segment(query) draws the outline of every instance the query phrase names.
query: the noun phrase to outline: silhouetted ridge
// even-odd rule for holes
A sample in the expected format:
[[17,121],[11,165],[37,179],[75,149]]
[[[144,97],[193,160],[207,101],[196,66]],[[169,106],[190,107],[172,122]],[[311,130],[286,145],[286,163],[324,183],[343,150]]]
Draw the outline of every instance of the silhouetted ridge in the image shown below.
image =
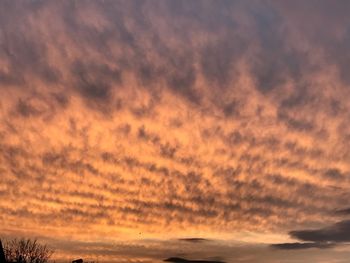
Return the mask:
[[312,242],[308,242],[302,243],[297,242],[293,243],[282,243],[269,245],[274,248],[288,250],[307,249],[313,248],[324,249],[331,248],[335,246],[337,244],[331,243],[324,243]]
[[163,260],[167,262],[182,263],[224,263],[226,262],[220,261],[215,261],[199,260],[189,260],[182,258],[173,257]]

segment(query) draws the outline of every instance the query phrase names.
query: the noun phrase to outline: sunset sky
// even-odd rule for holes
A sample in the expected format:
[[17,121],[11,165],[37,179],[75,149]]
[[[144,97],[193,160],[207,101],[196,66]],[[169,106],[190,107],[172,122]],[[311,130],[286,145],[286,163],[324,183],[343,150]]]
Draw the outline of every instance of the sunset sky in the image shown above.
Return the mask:
[[143,263],[159,262],[172,256],[195,260],[216,260],[233,263],[344,263],[350,259],[350,1],[344,0],[111,0],[79,1],[57,0],[0,0],[0,238],[7,240],[17,237],[35,238],[55,249],[54,260],[65,263],[77,258],[102,262]]

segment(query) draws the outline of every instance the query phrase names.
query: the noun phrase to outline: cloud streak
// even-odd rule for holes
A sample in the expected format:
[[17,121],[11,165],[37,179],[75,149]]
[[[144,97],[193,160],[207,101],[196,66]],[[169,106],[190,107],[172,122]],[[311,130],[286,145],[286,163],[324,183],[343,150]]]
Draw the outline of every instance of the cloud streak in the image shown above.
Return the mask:
[[290,235],[301,240],[319,242],[348,242],[349,240],[350,222],[349,220],[345,220],[332,225],[332,226],[319,229],[311,230],[306,230],[294,231],[290,232]]

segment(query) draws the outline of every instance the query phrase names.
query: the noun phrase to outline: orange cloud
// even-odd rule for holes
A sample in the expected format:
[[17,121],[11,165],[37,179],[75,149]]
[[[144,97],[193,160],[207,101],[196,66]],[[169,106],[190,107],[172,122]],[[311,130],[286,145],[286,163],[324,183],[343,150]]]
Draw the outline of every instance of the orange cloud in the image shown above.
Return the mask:
[[[325,5],[320,3],[307,28],[298,26],[308,19],[297,4],[225,2],[145,1],[138,3],[126,1],[112,3],[63,1],[55,2],[1,3],[0,13],[2,28],[0,35],[0,193],[1,199],[0,234],[15,235],[24,233],[51,238],[91,241],[108,239],[113,241],[135,239],[141,232],[143,238],[174,238],[187,235],[243,240],[242,233],[263,234],[267,237],[288,232],[291,228],[332,223],[336,221],[334,211],[348,207],[349,165],[348,84],[346,55],[348,38],[341,9],[324,14]],[[324,16],[331,18],[328,26],[319,19]]]

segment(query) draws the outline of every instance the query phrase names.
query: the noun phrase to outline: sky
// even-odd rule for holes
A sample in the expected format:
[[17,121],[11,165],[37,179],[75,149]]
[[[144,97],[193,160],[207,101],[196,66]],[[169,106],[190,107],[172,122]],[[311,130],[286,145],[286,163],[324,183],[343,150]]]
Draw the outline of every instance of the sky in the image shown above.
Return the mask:
[[348,263],[350,256],[350,23],[350,1],[344,0],[237,0],[108,0],[82,1],[2,0],[0,7],[0,238],[7,240],[17,237],[36,238],[56,250],[52,259],[62,263],[80,257],[101,262],[150,263],[174,257],[196,260],[253,263]]

